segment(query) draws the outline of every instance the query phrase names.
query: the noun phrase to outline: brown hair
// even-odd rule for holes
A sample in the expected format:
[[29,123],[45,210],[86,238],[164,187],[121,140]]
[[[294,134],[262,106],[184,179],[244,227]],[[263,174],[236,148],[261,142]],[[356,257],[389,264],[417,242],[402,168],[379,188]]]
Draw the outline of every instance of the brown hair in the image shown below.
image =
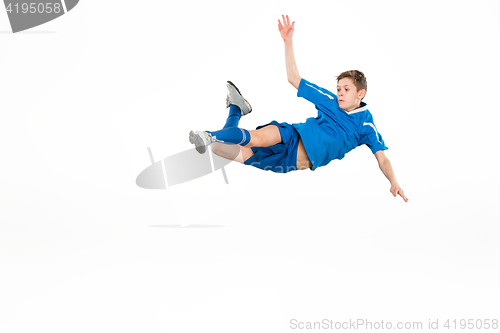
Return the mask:
[[367,89],[367,83],[365,75],[361,72],[357,70],[350,70],[342,73],[338,76],[337,77],[337,82],[342,79],[345,78],[350,78],[357,89],[359,91],[363,89],[366,91]]

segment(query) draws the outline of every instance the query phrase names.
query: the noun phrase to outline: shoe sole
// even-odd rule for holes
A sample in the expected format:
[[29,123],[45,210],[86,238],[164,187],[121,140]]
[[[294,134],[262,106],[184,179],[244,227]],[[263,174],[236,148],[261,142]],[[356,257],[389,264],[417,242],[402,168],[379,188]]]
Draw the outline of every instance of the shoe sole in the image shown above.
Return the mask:
[[246,115],[252,112],[252,108],[249,102],[244,98],[239,90],[231,81],[226,81],[230,84],[235,88],[242,98],[248,105],[250,109],[250,111],[246,114],[242,114],[242,116]]
[[197,134],[196,134],[191,130],[189,134],[189,139],[190,143],[195,145],[197,151],[201,154],[205,153],[206,149],[206,147],[201,137]]

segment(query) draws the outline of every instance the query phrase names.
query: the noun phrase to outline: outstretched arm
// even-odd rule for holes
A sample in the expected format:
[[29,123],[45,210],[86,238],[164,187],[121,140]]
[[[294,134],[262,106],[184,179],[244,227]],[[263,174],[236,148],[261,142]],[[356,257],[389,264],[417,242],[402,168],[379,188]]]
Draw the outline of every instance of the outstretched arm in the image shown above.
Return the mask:
[[390,182],[391,186],[390,192],[392,193],[395,198],[398,193],[407,203],[408,199],[404,194],[397,181],[389,159],[385,155],[384,150],[379,150],[374,154],[377,160],[380,168],[383,173]]
[[285,57],[286,67],[288,80],[297,90],[301,80],[297,67],[295,60],[293,49],[293,45],[292,38],[294,30],[294,22],[291,23],[287,14],[286,18],[282,15],[283,20],[283,24],[279,21],[278,27],[282,38],[283,38],[285,46]]

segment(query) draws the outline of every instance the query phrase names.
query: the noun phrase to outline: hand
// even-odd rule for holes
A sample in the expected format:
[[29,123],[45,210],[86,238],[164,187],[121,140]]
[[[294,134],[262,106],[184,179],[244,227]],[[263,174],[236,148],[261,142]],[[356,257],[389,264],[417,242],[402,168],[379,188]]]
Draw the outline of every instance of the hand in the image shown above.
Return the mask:
[[392,196],[396,197],[398,193],[404,200],[406,203],[408,200],[408,199],[404,194],[403,190],[400,188],[399,184],[396,183],[392,185],[391,186],[390,192],[394,195]]
[[278,20],[279,22],[278,26],[281,36],[285,42],[286,40],[291,39],[294,31],[294,25],[295,21],[293,21],[291,25],[290,22],[288,15],[286,15],[286,21],[284,15],[282,15],[283,21],[283,25],[280,20]]

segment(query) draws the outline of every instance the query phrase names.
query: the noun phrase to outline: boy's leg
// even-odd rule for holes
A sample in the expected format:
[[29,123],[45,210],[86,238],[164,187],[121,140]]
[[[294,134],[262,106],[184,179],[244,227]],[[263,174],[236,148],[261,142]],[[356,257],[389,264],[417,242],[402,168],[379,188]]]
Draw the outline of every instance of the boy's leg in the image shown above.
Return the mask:
[[237,127],[239,124],[240,119],[242,115],[242,114],[239,107],[235,105],[230,105],[229,110],[229,114],[223,129],[231,127]]
[[249,142],[245,147],[268,147],[282,142],[281,135],[279,130],[277,126],[271,124],[256,130],[249,131],[251,138]]
[[212,152],[219,156],[242,163],[255,154],[250,147],[268,147],[282,142],[281,135],[277,126],[275,125],[269,125],[256,130],[249,131],[251,139],[246,146],[238,145],[234,144],[230,145],[217,142],[213,143],[212,148]]
[[278,127],[275,125],[269,125],[259,129],[250,131],[237,127],[226,128],[218,131],[206,131],[210,136],[208,139],[210,143],[219,142],[229,144],[234,144],[246,147],[266,147],[281,143],[281,136]]
[[[255,147],[268,147],[282,142],[280,132],[277,126],[273,125],[265,126],[256,130],[248,131],[242,128],[237,127],[241,116],[251,112],[251,107],[247,101],[242,97],[238,89],[229,81],[227,82],[228,94],[226,102],[230,109],[229,115],[223,129],[218,131],[210,131],[190,132],[189,141],[194,144],[199,153],[205,153],[207,146],[213,143],[223,143],[229,145],[239,145],[246,148]],[[242,154],[242,158],[253,156],[253,150],[239,150]],[[220,145],[215,151],[222,152]]]
[[[212,152],[217,155],[221,157],[241,163],[242,163],[247,159],[251,157],[254,153],[251,149],[246,147],[242,147],[238,145],[229,145],[217,142],[212,143]],[[229,104],[229,114],[223,129],[233,127],[237,127],[241,118],[242,114],[241,110],[237,105]],[[228,93],[227,103],[231,103],[230,102],[230,97]]]
[[250,140],[250,135],[248,131],[237,127],[241,117],[250,113],[253,110],[248,102],[241,94],[238,88],[232,83],[232,82],[227,81],[226,85],[228,92],[226,99],[226,105],[229,109],[229,114],[225,124],[222,130],[213,132],[205,131],[190,132],[188,140],[196,146],[196,150],[200,153],[205,153],[207,146],[213,143],[218,142],[229,144],[246,145]]

